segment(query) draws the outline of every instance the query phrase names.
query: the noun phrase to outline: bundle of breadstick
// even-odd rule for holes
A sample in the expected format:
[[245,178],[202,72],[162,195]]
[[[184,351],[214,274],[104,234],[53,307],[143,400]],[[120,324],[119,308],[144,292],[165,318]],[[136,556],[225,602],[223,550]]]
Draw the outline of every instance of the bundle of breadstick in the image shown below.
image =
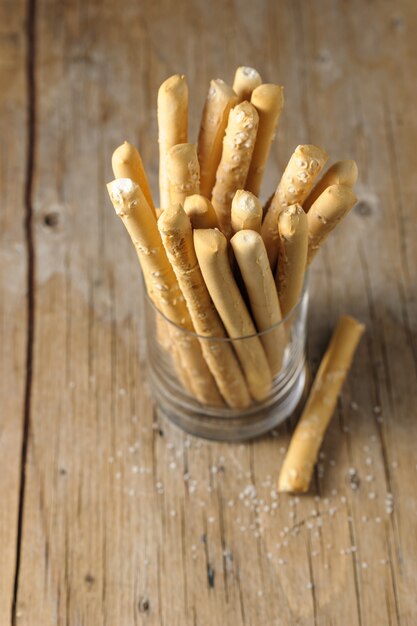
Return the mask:
[[149,298],[162,315],[157,324],[158,340],[170,356],[180,386],[200,404],[240,411],[267,398],[276,379],[285,365],[286,350],[291,334],[283,321],[289,319],[301,297],[307,268],[331,231],[347,214],[357,200],[352,190],[357,178],[356,163],[350,160],[336,162],[322,175],[328,156],[321,147],[300,144],[292,154],[267,207],[260,200],[262,181],[272,143],[276,135],[284,101],[282,86],[263,82],[259,73],[254,68],[238,67],[232,86],[219,79],[211,80],[202,115],[197,142],[193,144],[188,135],[189,90],[184,75],[172,75],[159,88],[157,102],[159,157],[159,203],[155,202],[139,151],[126,141],[114,151],[112,163],[115,179],[108,184],[108,192],[117,214],[122,219],[137,252]]

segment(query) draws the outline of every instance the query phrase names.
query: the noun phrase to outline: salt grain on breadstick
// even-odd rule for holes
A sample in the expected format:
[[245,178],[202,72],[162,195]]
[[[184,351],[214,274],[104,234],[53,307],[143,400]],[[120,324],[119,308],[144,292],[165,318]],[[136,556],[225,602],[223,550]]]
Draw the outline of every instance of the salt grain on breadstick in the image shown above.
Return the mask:
[[170,205],[170,199],[167,179],[166,162],[168,150],[174,145],[187,142],[188,110],[188,87],[184,76],[176,74],[164,81],[160,87],[158,93],[157,107],[158,127],[159,157],[159,173],[160,207],[162,210]]
[[202,195],[195,194],[185,198],[184,205],[184,209],[190,220],[193,229],[210,228],[218,228],[217,216],[211,203],[206,197]]
[[231,243],[249,298],[251,310],[259,332],[269,331],[260,336],[273,376],[280,371],[286,344],[286,335],[284,327],[278,324],[282,318],[275,282],[271,270],[264,243],[260,234],[252,230],[240,230],[231,238]]
[[353,160],[343,160],[335,163],[326,171],[314,187],[303,204],[304,211],[308,212],[311,206],[327,187],[336,184],[344,185],[348,187],[353,188],[356,183],[358,175],[358,170],[356,162]]
[[259,118],[258,130],[255,145],[247,178],[245,185],[245,189],[252,192],[254,195],[259,196],[262,181],[266,164],[275,135],[280,115],[284,104],[283,87],[273,84],[262,84],[252,91],[251,102],[258,112]]
[[[174,205],[164,211],[158,221],[158,227],[170,262],[174,270],[182,292],[185,298],[196,333],[208,338],[223,339],[227,336],[223,325],[211,299],[200,270],[194,248],[192,229],[190,221],[181,205]],[[238,409],[246,408],[251,402],[245,379],[231,345],[228,341],[216,341],[201,339],[200,344],[205,359],[223,397],[230,407]]]
[[261,233],[263,237],[272,269],[275,269],[278,250],[277,246],[278,232],[278,216],[283,209],[296,203],[301,205],[307,197],[314,183],[321,171],[328,157],[327,153],[320,148],[312,145],[300,145],[295,150],[283,174],[263,223]]
[[149,185],[140,154],[136,148],[126,140],[113,152],[112,159],[112,167],[115,178],[130,178],[140,186],[146,199],[156,217],[156,213]]
[[352,317],[342,316],[339,321],[330,343],[321,363],[311,390],[310,395],[299,422],[295,430],[280,473],[278,485],[280,492],[306,492],[309,487],[320,446],[327,428],[335,409],[339,395],[351,365],[357,347],[365,327]]
[[206,101],[204,106],[198,140],[198,147],[197,151],[200,165],[200,193],[210,199],[215,180],[217,168],[221,158],[223,140],[230,110],[239,102],[233,89],[222,80],[218,79],[211,81]]
[[200,171],[196,148],[195,144],[183,143],[171,147],[167,154],[167,175],[170,200],[170,204],[182,204],[187,196],[199,193],[200,177]]
[[241,66],[236,69],[233,85],[233,89],[238,98],[238,102],[246,101],[250,101],[251,95],[254,89],[259,86],[262,82],[261,76],[256,69],[246,66]]
[[307,214],[308,226],[308,251],[307,264],[310,264],[318,250],[330,233],[352,208],[355,204],[357,199],[351,188],[344,185],[335,184],[324,190],[311,207]]
[[233,198],[231,208],[231,224],[233,233],[245,229],[260,232],[263,213],[262,205],[257,197],[250,192],[242,190],[237,190]]
[[[256,334],[256,330],[230,269],[227,247],[227,240],[221,232],[215,229],[194,230],[194,242],[196,254],[205,283],[216,308],[230,338],[245,337]],[[263,347],[258,337],[254,336],[249,338],[234,341],[233,345],[245,374],[249,389],[253,399],[261,401],[266,397],[271,387],[272,381],[271,373]]]
[[217,170],[215,187],[213,188],[212,201],[222,232],[229,238],[231,234],[231,218],[230,214],[232,200],[236,190],[243,189],[247,175],[255,142],[258,124],[258,115],[256,110],[250,103],[245,101],[233,108],[230,112],[226,132],[223,143],[222,157]]
[[[107,185],[109,195],[117,214],[122,220],[133,242],[146,278],[146,282],[151,297],[160,311],[175,324],[193,333],[194,328],[184,299],[172,268],[166,255],[154,216],[139,186],[130,179],[116,179]],[[170,326],[182,366],[188,373],[193,390],[198,400],[205,404],[221,406],[223,403],[214,381],[203,358],[198,341],[174,326]]]
[[308,238],[308,229],[307,216],[300,205],[292,205],[281,212],[278,219],[279,238],[278,245],[278,264],[275,276],[280,304],[283,317],[286,317],[298,302],[303,288],[307,260]]

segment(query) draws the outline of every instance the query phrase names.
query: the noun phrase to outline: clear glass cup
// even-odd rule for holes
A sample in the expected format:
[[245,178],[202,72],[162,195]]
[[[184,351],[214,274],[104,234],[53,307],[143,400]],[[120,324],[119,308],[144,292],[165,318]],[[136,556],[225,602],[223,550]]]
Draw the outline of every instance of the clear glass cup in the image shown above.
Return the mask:
[[144,328],[146,340],[146,358],[147,376],[156,405],[158,414],[167,418],[183,430],[193,435],[215,440],[228,441],[240,441],[260,436],[274,428],[299,410],[304,401],[309,381],[309,374],[306,362],[306,330],[308,303],[308,291],[306,280],[300,300],[288,316],[276,326],[256,335],[261,338],[274,331],[281,325],[286,338],[286,344],[281,371],[273,378],[271,389],[263,401],[255,401],[247,408],[238,410],[224,406],[211,406],[198,402],[182,383],[178,373],[169,338],[172,330],[197,338],[201,342],[228,342],[233,346],[240,342],[248,341],[249,337],[215,339],[197,335],[185,330],[174,324],[156,308],[143,289],[144,319]]

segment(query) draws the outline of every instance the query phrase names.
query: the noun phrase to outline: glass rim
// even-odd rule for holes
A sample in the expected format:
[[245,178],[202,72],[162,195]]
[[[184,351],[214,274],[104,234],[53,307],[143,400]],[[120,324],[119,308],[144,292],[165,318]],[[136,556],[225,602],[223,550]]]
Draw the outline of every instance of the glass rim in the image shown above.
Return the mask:
[[[145,281],[142,272],[142,286],[145,299],[157,315],[161,317],[171,326],[185,335],[196,338],[200,340],[220,342],[232,342],[246,340],[258,337],[261,338],[279,328],[284,326],[287,321],[292,317],[296,315],[304,300],[308,292],[308,269],[305,274],[303,285],[300,297],[297,303],[285,317],[270,327],[268,329],[247,335],[232,338],[228,336],[224,337],[214,337],[206,335],[202,335],[187,329],[177,324],[168,318],[152,301],[147,291]],[[249,313],[253,322],[251,314]],[[187,305],[185,298],[184,299],[184,300]]]

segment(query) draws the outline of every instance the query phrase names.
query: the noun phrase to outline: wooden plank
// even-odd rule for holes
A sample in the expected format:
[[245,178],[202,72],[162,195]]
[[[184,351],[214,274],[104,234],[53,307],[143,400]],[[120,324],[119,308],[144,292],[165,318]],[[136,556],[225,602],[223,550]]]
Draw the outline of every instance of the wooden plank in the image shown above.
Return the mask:
[[[36,296],[33,386],[17,614],[20,624],[198,624],[403,625],[414,623],[417,542],[414,531],[417,497],[413,491],[416,384],[416,297],[412,271],[416,261],[411,135],[416,125],[411,105],[416,95],[412,34],[417,12],[410,1],[393,11],[388,3],[369,4],[322,1],[321,8],[302,2],[215,3],[125,2],[121,12],[111,3],[50,3],[38,0],[36,80],[38,109],[33,231],[36,253]],[[106,198],[104,184],[110,177],[110,153],[125,136],[140,144],[153,186],[157,177],[155,103],[158,84],[172,72],[186,72],[192,99],[190,127],[194,137],[209,78],[220,75],[231,80],[235,65],[253,62],[268,80],[282,81],[286,89],[286,108],[264,187],[266,196],[295,144],[311,141],[325,145],[334,159],[351,156],[359,160],[361,204],[328,242],[312,269],[309,349],[315,367],[339,314],[346,311],[366,321],[368,329],[324,444],[312,494],[302,498],[279,497],[274,486],[290,435],[290,424],[260,441],[242,445],[215,444],[189,438],[166,423],[157,425],[140,360],[140,304],[137,261],[129,243]],[[386,494],[393,494],[393,513],[386,509]]]
[[22,442],[25,420],[26,350],[28,321],[27,310],[27,249],[25,233],[25,181],[27,174],[27,100],[26,77],[25,3],[19,1],[15,3],[0,3],[0,133],[2,145],[0,152],[0,186],[2,193],[0,220],[0,435],[0,493],[1,497],[0,522],[0,622],[6,624],[10,618],[14,595],[14,583],[18,537]]

